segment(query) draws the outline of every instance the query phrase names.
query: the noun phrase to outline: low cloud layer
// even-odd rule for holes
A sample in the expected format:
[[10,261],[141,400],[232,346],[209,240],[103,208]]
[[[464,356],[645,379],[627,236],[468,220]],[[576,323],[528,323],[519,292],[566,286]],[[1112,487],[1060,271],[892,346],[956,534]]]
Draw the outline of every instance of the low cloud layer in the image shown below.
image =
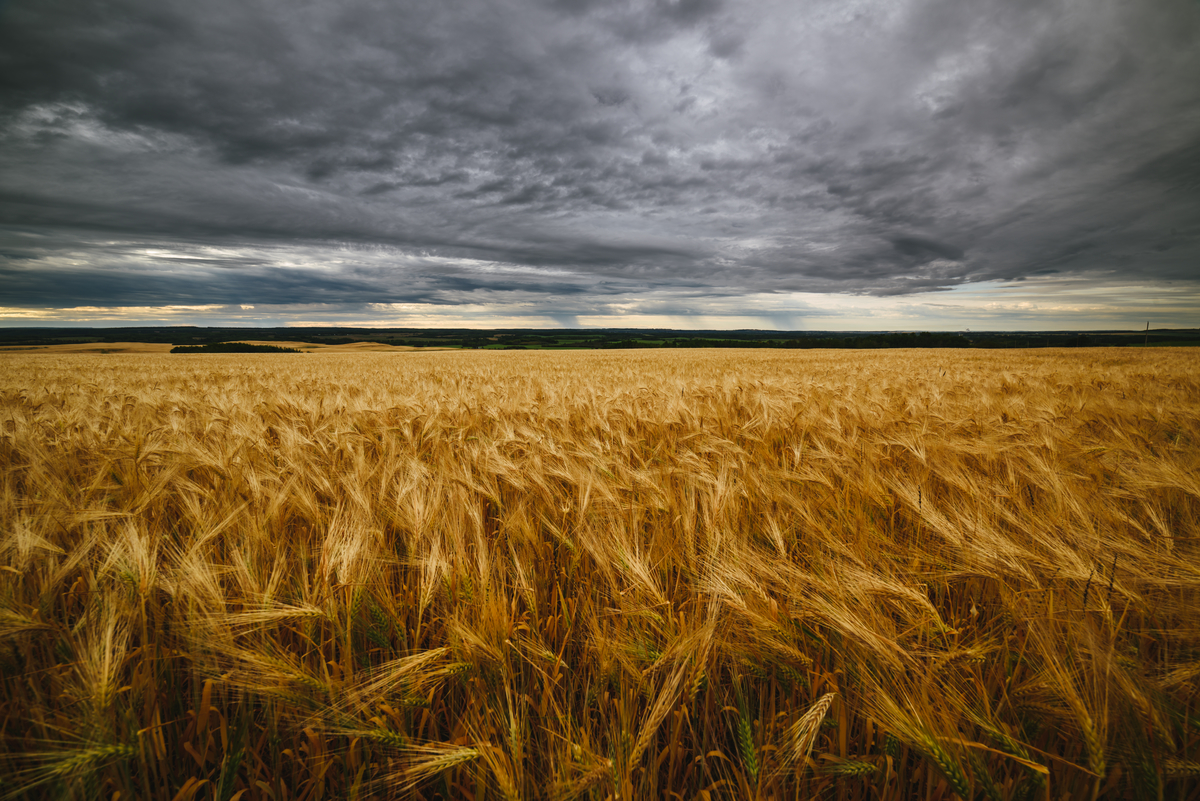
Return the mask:
[[[471,306],[567,325],[643,313],[687,320],[715,312],[764,317],[763,327],[802,327],[817,309],[768,299],[829,294],[886,298],[973,287],[1060,286],[1143,287],[1148,298],[1169,287],[1195,298],[1200,268],[1200,7],[1189,0],[901,0],[786,2],[771,0],[463,0],[311,0],[9,0],[0,7],[0,306],[12,310],[113,307],[334,305],[347,310],[411,303],[431,315]],[[1109,295],[1109,311],[1119,317],[1122,296]]]

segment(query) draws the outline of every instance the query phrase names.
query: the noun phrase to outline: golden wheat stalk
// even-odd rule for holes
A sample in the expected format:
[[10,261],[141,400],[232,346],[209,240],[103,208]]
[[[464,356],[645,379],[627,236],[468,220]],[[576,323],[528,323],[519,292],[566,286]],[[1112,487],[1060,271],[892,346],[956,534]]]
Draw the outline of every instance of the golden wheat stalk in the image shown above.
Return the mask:
[[442,743],[410,743],[400,748],[398,756],[402,762],[402,773],[391,783],[403,793],[410,793],[424,783],[436,777],[445,771],[470,763],[480,758],[481,752],[479,748]]
[[838,695],[834,691],[821,696],[786,732],[783,739],[784,745],[780,752],[777,772],[781,773],[790,770],[795,764],[803,764],[807,761],[821,728],[821,724]]

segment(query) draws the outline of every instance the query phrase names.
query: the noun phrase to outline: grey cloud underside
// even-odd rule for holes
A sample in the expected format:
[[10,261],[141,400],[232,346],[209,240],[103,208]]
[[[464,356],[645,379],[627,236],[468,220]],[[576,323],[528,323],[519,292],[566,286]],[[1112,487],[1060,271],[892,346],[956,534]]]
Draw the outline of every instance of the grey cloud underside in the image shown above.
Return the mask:
[[[11,306],[195,303],[459,302],[472,297],[612,298],[651,291],[720,296],[792,291],[905,294],[982,281],[1067,273],[1107,281],[1197,281],[1200,269],[1200,6],[1186,0],[1013,2],[1009,0],[816,0],[802,4],[771,0],[536,0],[497,2],[210,0],[11,0],[0,8],[0,224],[0,303]],[[327,259],[338,247],[371,248],[371,258]],[[323,267],[294,265],[303,249]],[[197,254],[206,246],[226,249],[220,258]]]
[[266,272],[250,267],[232,276],[184,275],[165,271],[147,275],[124,269],[61,270],[50,276],[12,270],[0,270],[0,279],[6,286],[0,298],[12,295],[36,306],[90,306],[97,297],[119,298],[125,306],[164,306],[180,303],[181,297],[205,304],[238,305],[254,297],[258,303],[293,305],[329,303],[360,303],[369,298],[374,303],[414,303],[452,305],[470,301],[511,302],[547,294],[564,297],[604,295],[604,287],[542,281],[526,285],[511,281],[490,281],[464,276],[410,274],[402,287],[373,276],[352,275],[316,276],[299,271],[273,270]]

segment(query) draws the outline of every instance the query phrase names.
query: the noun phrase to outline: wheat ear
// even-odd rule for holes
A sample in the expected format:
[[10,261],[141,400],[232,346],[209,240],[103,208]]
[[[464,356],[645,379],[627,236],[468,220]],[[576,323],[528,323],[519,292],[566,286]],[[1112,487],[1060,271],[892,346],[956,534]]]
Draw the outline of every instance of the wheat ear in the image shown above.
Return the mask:
[[791,726],[785,736],[786,742],[777,773],[785,771],[798,762],[805,762],[810,754],[823,720],[837,695],[834,691],[820,697],[797,722]]

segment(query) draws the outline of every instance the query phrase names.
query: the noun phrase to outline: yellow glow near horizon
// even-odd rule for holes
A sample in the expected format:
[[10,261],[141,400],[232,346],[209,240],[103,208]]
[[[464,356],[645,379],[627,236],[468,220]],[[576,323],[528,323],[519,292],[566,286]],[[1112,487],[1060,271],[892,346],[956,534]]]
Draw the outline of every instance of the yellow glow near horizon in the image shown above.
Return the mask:
[[868,330],[1038,330],[1137,329],[1149,319],[1154,327],[1199,327],[1200,290],[1190,286],[1093,285],[1079,280],[1039,279],[1016,283],[995,282],[971,284],[945,291],[893,296],[802,293],[761,293],[747,296],[680,299],[663,290],[596,303],[595,299],[576,300],[577,309],[532,302],[447,304],[405,303],[272,305],[259,303],[225,304],[173,304],[154,306],[82,306],[40,309],[0,307],[0,324],[19,325],[57,324],[184,325],[250,327],[503,328],[555,329],[587,328],[745,329],[835,331]]

